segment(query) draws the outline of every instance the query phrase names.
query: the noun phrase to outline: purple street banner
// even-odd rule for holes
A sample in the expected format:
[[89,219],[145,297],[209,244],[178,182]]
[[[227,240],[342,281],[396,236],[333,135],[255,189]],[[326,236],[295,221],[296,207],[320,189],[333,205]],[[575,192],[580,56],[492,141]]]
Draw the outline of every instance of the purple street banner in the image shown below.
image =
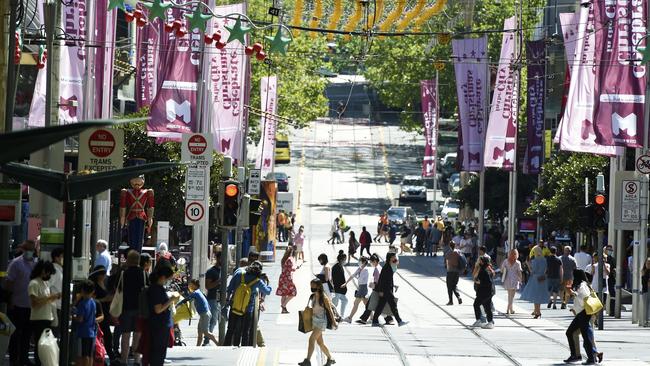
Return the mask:
[[[60,49],[59,80],[59,122],[63,124],[74,123],[82,119],[83,97],[83,86],[86,64],[86,31],[85,27],[86,21],[86,0],[78,0],[62,6],[61,22],[59,28],[64,30],[69,37],[62,45]],[[28,127],[37,127],[44,126],[46,109],[45,94],[47,68],[45,67],[38,72],[32,103],[28,120]],[[42,5],[39,0],[37,13],[42,16]]]
[[[219,153],[233,157],[235,166],[243,159],[243,132],[245,128],[245,95],[249,57],[245,56],[245,47],[239,41],[228,43],[226,47],[220,50],[215,47],[206,46],[203,74],[206,80],[205,99],[203,105],[203,116],[210,117],[210,131],[214,134],[215,148]],[[223,18],[218,19],[212,18],[208,23],[206,34],[220,33],[223,40],[229,38],[229,31],[224,26],[234,24],[235,20]],[[246,12],[244,3],[212,7],[215,14],[224,16],[229,14]]]
[[[515,32],[509,31],[503,33],[499,64],[497,73],[485,143],[484,166],[498,168],[509,171],[513,170],[516,157],[517,120],[518,102],[518,94],[517,89],[519,72],[512,67],[515,60]],[[504,30],[514,30],[516,26],[515,18],[511,17],[504,20]]]
[[528,65],[527,70],[527,147],[524,165],[524,172],[531,174],[539,174],[543,155],[544,133],[544,124],[545,80],[545,40],[539,40],[537,41],[531,41],[526,43]]
[[455,74],[456,78],[457,94],[459,102],[459,117],[460,121],[458,158],[460,169],[464,171],[480,171],[483,167],[483,152],[484,134],[487,123],[487,118],[484,108],[488,93],[487,89],[489,84],[487,68],[487,37],[471,39],[456,39],[452,41]]
[[277,113],[277,76],[270,76],[266,77],[262,77],[260,82],[261,100],[261,108],[263,115],[260,122],[262,130],[262,133],[258,147],[257,169],[261,169],[262,180],[266,178],[268,173],[272,172],[274,165],[275,143],[275,138],[277,125],[277,121],[275,117]]
[[643,56],[636,47],[646,47],[646,18],[647,0],[594,0],[593,11],[595,35],[595,55],[596,75],[594,116],[593,120],[597,143],[604,145],[612,145],[636,148],[643,146],[645,89],[647,76],[646,63],[642,61]]
[[579,27],[576,37],[574,61],[570,72],[571,78],[566,107],[560,125],[560,149],[565,151],[582,152],[610,156],[616,155],[617,151],[614,146],[603,146],[596,143],[596,137],[593,124],[595,72],[593,65],[595,46],[593,11],[593,6],[583,7],[582,5],[579,9],[579,17],[577,23]]
[[109,0],[97,0],[97,7],[95,23],[96,33],[95,44],[99,46],[96,48],[95,65],[100,66],[95,68],[95,82],[94,91],[96,96],[95,99],[94,118],[112,118],[113,84],[113,69],[115,45],[117,10],[116,8],[109,12],[100,11],[108,7]]
[[[158,70],[161,53],[160,44],[160,37],[167,35],[161,31],[161,21],[157,17],[153,22],[149,21],[144,27],[137,27],[136,36],[136,55],[135,98],[138,109],[152,104],[159,86],[158,83]],[[148,9],[139,4],[138,7],[147,17],[148,13]]]
[[[566,97],[567,97],[570,84],[570,70],[575,60],[575,55],[576,39],[578,31],[579,13],[577,12],[573,12],[569,13],[560,13],[559,16],[560,23],[563,35],[563,41],[565,49],[565,57],[567,61],[567,70],[565,79],[569,80],[564,86],[563,105],[563,110],[566,105]],[[553,139],[553,143],[558,144],[560,143],[560,136],[562,119],[559,121],[556,133]]]
[[[200,47],[203,40],[203,33],[196,28],[181,37],[177,37],[175,32],[167,33],[161,35],[159,74],[161,78],[159,82],[160,86],[151,105],[151,117],[147,124],[147,131],[149,136],[171,140],[180,141],[182,133],[197,132],[197,121],[198,117],[197,104],[197,92],[200,58]],[[173,19],[181,19],[183,26],[189,27],[188,21],[183,15],[187,10],[175,8],[167,13],[168,17],[167,21],[173,21]]]
[[422,177],[434,177],[435,173],[437,151],[438,139],[439,117],[439,110],[437,85],[438,79],[426,80],[420,82],[421,90],[421,100],[423,116],[425,142],[425,146],[422,170]]

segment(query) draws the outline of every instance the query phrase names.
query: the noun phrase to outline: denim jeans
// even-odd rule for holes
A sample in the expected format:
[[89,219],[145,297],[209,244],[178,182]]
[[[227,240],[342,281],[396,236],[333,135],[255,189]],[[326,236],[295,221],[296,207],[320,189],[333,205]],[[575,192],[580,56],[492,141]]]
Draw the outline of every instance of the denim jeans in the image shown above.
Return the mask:
[[209,323],[209,329],[210,333],[213,333],[214,331],[215,326],[218,324],[219,318],[221,315],[220,307],[219,303],[217,299],[209,299],[208,302],[211,315],[211,317]]
[[337,293],[333,293],[333,297],[332,302],[335,307],[338,307],[339,301],[340,299],[341,305],[341,309],[339,315],[344,318],[345,311],[348,301],[346,295]]

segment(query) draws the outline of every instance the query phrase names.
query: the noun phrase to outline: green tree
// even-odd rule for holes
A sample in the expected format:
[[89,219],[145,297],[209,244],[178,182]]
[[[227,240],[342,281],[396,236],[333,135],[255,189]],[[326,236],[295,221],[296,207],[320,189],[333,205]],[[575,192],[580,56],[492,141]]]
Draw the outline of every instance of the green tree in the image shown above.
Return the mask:
[[583,204],[585,195],[584,188],[585,177],[590,179],[590,197],[595,191],[595,177],[601,172],[607,176],[609,171],[607,158],[590,154],[560,152],[544,164],[542,172],[543,185],[537,191],[537,197],[531,204],[527,212],[531,215],[539,215],[545,227],[556,229],[567,228],[575,232],[582,229],[578,223],[578,210]]

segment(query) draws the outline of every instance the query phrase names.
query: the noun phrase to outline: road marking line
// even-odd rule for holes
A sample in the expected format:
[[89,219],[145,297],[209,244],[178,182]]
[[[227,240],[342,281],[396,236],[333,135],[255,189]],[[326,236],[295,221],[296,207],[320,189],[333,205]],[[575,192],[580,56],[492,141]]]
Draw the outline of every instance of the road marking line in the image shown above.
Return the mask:
[[256,366],[265,366],[266,362],[266,358],[267,348],[265,347],[261,347],[260,350],[257,360]]

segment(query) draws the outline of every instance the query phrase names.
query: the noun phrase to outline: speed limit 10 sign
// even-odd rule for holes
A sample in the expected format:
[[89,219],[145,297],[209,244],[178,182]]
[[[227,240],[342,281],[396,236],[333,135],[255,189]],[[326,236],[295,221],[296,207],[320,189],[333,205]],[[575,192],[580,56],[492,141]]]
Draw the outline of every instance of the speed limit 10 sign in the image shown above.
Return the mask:
[[203,202],[195,201],[187,201],[185,209],[185,225],[191,226],[202,220],[205,214],[205,210]]

